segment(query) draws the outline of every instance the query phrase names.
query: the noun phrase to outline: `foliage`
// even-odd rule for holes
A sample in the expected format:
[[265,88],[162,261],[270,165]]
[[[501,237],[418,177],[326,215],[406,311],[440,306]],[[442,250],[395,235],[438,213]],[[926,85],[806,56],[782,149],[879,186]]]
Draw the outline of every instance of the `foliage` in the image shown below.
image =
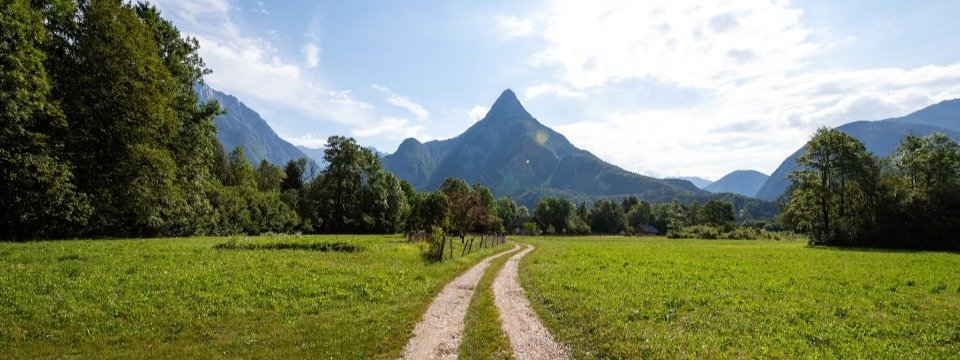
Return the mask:
[[245,238],[233,237],[222,243],[215,244],[212,248],[220,250],[306,250],[326,252],[328,251],[341,252],[356,252],[362,250],[362,246],[356,243],[340,241],[332,241],[314,238],[307,238],[283,236],[285,237],[273,237]]
[[534,211],[534,215],[544,223],[548,228],[552,228],[556,233],[564,233],[566,229],[568,220],[574,212],[574,206],[572,202],[564,198],[552,197],[547,196],[540,199]]
[[899,148],[882,161],[868,154],[861,142],[837,130],[821,129],[811,139],[806,153],[798,159],[802,169],[792,172],[794,184],[786,196],[783,220],[792,228],[809,234],[811,244],[817,245],[960,249],[960,196],[956,191],[960,183],[960,147],[943,134],[934,134],[926,137],[906,136]]
[[26,0],[4,1],[0,8],[0,204],[0,238],[29,238],[66,236],[84,224],[90,215],[90,207],[86,196],[76,191],[72,168],[66,158],[63,135],[67,132],[66,118],[50,94],[52,85],[44,65],[47,57],[43,50],[51,41],[44,26],[44,19],[41,12],[32,8]]
[[762,229],[741,226],[736,228],[728,226],[691,225],[676,229],[670,229],[666,235],[668,238],[679,239],[717,239],[740,240],[783,240],[788,238],[788,234],[777,232],[772,232]]
[[597,200],[589,211],[590,230],[594,233],[609,234],[618,234],[626,229],[626,218],[622,208],[613,202],[608,200]]

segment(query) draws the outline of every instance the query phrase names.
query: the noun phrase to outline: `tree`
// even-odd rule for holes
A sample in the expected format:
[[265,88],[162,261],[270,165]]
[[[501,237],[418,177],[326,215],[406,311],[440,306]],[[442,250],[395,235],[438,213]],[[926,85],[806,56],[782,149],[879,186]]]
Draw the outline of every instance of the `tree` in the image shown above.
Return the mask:
[[645,201],[641,201],[634,205],[633,205],[626,215],[628,225],[634,228],[644,224],[654,223],[651,205]]
[[903,139],[900,145],[890,156],[888,161],[890,174],[884,177],[893,192],[885,203],[888,207],[895,202],[893,211],[886,211],[886,221],[881,221],[882,225],[895,224],[899,226],[885,226],[881,233],[887,236],[887,245],[899,247],[918,248],[935,248],[956,249],[960,247],[960,195],[957,191],[960,186],[960,146],[942,133],[935,133],[925,137],[909,135]]
[[280,187],[281,191],[291,190],[302,191],[304,186],[305,180],[304,178],[308,161],[306,158],[300,158],[296,160],[289,160],[284,167],[284,178]]
[[533,213],[548,227],[552,227],[557,232],[565,232],[569,217],[574,213],[574,206],[572,202],[567,199],[547,196],[540,199]]
[[449,218],[448,223],[451,229],[457,233],[462,241],[464,241],[466,234],[478,225],[486,222],[486,211],[480,194],[469,187],[465,181],[455,178],[447,178],[438,191],[442,192],[446,195],[450,202]]
[[285,175],[282,169],[277,166],[270,163],[266,160],[261,160],[255,171],[255,177],[257,188],[261,191],[279,191],[281,184],[284,180]]
[[501,219],[502,226],[505,227],[511,222],[520,216],[520,210],[516,203],[508,197],[502,197],[496,201],[494,214]]
[[65,158],[63,138],[67,127],[66,119],[55,102],[50,99],[51,84],[43,63],[47,59],[42,47],[49,41],[42,13],[31,8],[26,0],[12,0],[0,4],[0,204],[0,239],[64,236],[84,224],[91,212],[86,197],[75,190],[71,166]]
[[791,212],[790,218],[794,219],[796,227],[808,231],[811,244],[852,245],[869,238],[877,222],[876,212],[879,201],[878,181],[880,169],[878,160],[868,153],[860,141],[836,129],[820,128],[807,145],[807,150],[797,161],[802,167],[790,175],[794,182],[787,211]]
[[716,200],[710,200],[702,206],[700,218],[703,224],[726,229],[731,229],[736,219],[733,210],[732,204]]
[[622,208],[617,204],[609,200],[601,199],[595,202],[589,213],[591,231],[595,233],[616,234],[624,230],[626,226],[626,220]]
[[358,145],[354,139],[340,136],[330,136],[324,150],[324,159],[329,165],[321,172],[322,176],[319,180],[318,196],[311,200],[316,203],[320,219],[317,223],[322,225],[324,231],[336,233],[351,232],[364,232],[361,205],[362,199],[367,180],[373,178],[375,173],[382,170],[379,160],[371,151]]
[[253,168],[246,157],[243,149],[241,146],[237,146],[230,154],[228,158],[228,162],[230,173],[230,182],[223,185],[231,186],[248,187],[254,188],[257,184],[256,175]]
[[68,144],[70,158],[75,167],[77,189],[90,195],[94,209],[88,229],[90,235],[145,236],[177,235],[190,230],[186,223],[192,221],[188,207],[191,202],[178,177],[177,151],[182,124],[176,108],[179,84],[167,68],[151,31],[136,13],[116,0],[81,2],[76,19],[80,19],[74,33],[67,35],[66,49],[57,53],[66,56],[58,60],[63,66],[54,93],[62,105],[71,129]]
[[406,222],[406,230],[407,234],[411,234],[420,231],[430,231],[434,228],[446,229],[446,223],[450,204],[445,194],[438,191],[427,194],[417,194],[413,199],[409,216]]

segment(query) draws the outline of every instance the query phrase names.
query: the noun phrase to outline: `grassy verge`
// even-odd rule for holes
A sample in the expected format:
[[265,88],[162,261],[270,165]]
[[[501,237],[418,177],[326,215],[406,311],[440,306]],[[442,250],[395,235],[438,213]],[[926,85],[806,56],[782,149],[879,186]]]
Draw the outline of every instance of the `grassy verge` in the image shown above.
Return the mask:
[[464,335],[460,347],[459,359],[512,359],[509,340],[502,330],[499,314],[495,304],[491,285],[500,270],[506,262],[516,251],[512,251],[496,259],[492,262],[479,282],[474,295],[468,308],[465,323]]
[[0,352],[6,358],[64,357],[119,358],[162,357],[187,358],[235,357],[260,358],[396,358],[434,295],[458,274],[487,255],[509,248],[505,245],[441,263],[424,263],[417,245],[407,244],[401,236],[304,236],[270,240],[265,243],[349,243],[363,249],[353,253],[304,250],[258,250],[230,251],[213,249],[226,238],[69,241],[29,243],[0,243]]
[[529,238],[538,248],[521,262],[521,280],[534,306],[552,332],[562,341],[570,344],[577,358],[823,358],[951,358],[960,353],[960,255],[953,253],[871,251],[812,248],[799,241],[754,241],[603,238]]

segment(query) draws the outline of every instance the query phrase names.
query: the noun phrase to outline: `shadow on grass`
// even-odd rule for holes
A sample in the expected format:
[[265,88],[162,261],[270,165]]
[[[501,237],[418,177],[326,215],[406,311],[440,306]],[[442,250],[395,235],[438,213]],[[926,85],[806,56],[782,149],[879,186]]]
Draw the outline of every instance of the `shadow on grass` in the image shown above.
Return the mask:
[[960,250],[948,249],[941,249],[931,248],[927,249],[923,248],[918,249],[906,248],[883,247],[832,246],[824,245],[808,245],[808,248],[819,250],[844,251],[853,252],[867,252],[890,253],[900,253],[909,254],[913,253],[917,254],[926,253],[943,253],[960,255]]
[[351,253],[361,251],[362,247],[360,245],[348,242],[332,241],[292,241],[284,239],[250,239],[232,238],[225,242],[217,244],[213,246],[214,249],[223,250],[303,250],[327,252],[340,252]]

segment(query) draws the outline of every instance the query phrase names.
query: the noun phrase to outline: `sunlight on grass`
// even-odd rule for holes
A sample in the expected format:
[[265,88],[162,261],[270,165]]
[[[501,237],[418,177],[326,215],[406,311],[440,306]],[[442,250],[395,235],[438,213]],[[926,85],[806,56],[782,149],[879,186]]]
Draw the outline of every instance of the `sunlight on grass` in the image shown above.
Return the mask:
[[774,357],[883,358],[893,356],[916,358],[950,358],[960,353],[960,255],[952,253],[843,250],[807,247],[802,241],[754,241],[612,238],[526,238],[538,247],[521,264],[521,279],[535,308],[559,339],[571,345],[577,358],[730,358]]

